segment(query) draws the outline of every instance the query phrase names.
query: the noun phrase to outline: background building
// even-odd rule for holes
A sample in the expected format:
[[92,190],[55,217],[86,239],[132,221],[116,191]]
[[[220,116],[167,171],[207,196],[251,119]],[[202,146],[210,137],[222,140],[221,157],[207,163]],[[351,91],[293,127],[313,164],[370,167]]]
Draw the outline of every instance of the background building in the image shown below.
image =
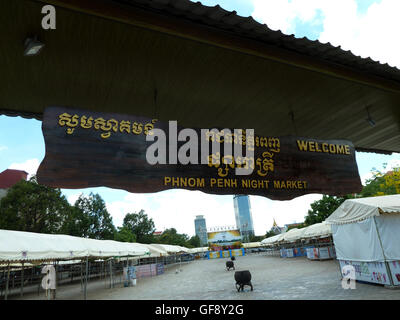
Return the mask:
[[236,195],[233,197],[234,203],[234,207],[236,223],[238,229],[240,230],[242,238],[244,242],[249,242],[250,237],[254,235],[254,230],[252,217],[250,203],[248,195]]
[[282,233],[286,231],[285,227],[279,227],[276,222],[274,218],[273,223],[273,225],[271,229],[272,232],[276,234],[278,234]]
[[18,170],[8,169],[0,173],[0,199],[4,197],[7,193],[7,190],[21,180],[27,180],[28,173],[24,171]]
[[302,228],[304,223],[305,222],[300,222],[302,223],[297,223],[285,224],[285,232],[289,230],[289,229],[296,228]]
[[194,221],[195,225],[195,234],[200,238],[200,242],[201,246],[207,246],[208,242],[207,238],[207,234],[206,221],[203,215],[198,215]]

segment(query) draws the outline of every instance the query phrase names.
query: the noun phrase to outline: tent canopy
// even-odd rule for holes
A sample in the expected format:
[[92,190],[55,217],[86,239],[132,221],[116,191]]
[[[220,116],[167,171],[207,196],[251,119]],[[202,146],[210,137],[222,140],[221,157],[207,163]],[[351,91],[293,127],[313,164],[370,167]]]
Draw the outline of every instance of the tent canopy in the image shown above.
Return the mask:
[[284,232],[283,239],[286,242],[293,242],[298,240],[302,238],[302,234],[303,235],[306,228],[300,228],[302,229],[294,228],[285,233]]
[[209,251],[209,248],[207,247],[200,247],[196,248],[193,248],[189,249],[189,252],[193,254],[196,253],[201,253]]
[[149,255],[151,252],[147,246],[139,243],[134,243],[120,242],[109,240],[99,240],[76,237],[67,235],[49,234],[4,230],[0,230],[0,261],[6,262],[15,261],[34,261],[57,260],[74,260],[86,257],[95,257],[99,258]]
[[152,246],[153,246],[171,254],[180,253],[184,252],[189,253],[190,251],[190,249],[180,246],[175,245],[161,244],[152,244]]
[[262,240],[261,243],[264,245],[269,245],[279,242],[283,239],[283,235],[285,234],[280,234],[276,235],[272,237],[267,238]]
[[261,242],[252,242],[248,243],[243,243],[243,248],[247,249],[248,248],[257,248],[261,246]]
[[400,195],[387,195],[389,196],[370,197],[366,198],[354,199],[349,199],[343,202],[341,206],[332,213],[325,221],[330,224],[343,224],[352,223],[364,220],[374,216],[379,216],[383,214],[400,213]]
[[314,224],[305,228],[303,233],[301,237],[304,239],[310,238],[321,237],[327,237],[333,234],[330,225],[324,222],[323,222],[321,223]]
[[155,246],[152,244],[144,244],[145,247],[149,249],[150,254],[147,256],[151,258],[154,257],[167,256],[169,255],[167,251],[164,249],[160,247]]
[[292,229],[287,232],[279,234],[275,236],[262,240],[261,243],[263,245],[270,245],[281,242],[294,242],[301,239],[314,238],[319,237],[317,238],[326,237],[332,235],[332,231],[330,225],[324,222],[319,223],[300,229],[296,228]]

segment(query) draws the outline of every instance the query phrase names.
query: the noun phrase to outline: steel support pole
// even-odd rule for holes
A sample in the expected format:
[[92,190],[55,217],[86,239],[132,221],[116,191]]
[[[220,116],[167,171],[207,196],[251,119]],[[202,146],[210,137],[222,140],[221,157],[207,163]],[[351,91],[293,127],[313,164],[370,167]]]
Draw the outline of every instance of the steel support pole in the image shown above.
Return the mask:
[[84,290],[84,300],[88,299],[87,298],[87,288],[88,272],[88,257],[86,257],[86,262],[85,275]]
[[110,267],[110,288],[113,288],[113,278],[112,263],[112,258],[109,263]]
[[8,263],[7,279],[6,282],[5,298],[6,301],[8,298],[9,283],[10,271],[10,263]]
[[21,277],[21,294],[20,292],[21,297],[23,296],[24,280],[24,262],[22,262],[22,266]]
[[80,273],[81,271],[80,276],[81,290],[82,292],[83,288],[83,272],[82,265],[82,261],[81,259],[80,268]]

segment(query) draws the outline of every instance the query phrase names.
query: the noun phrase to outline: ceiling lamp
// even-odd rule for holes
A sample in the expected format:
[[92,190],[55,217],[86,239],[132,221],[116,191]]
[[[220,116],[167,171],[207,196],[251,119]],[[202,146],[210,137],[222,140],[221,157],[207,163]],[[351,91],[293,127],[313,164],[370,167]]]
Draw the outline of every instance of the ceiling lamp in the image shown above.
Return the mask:
[[373,127],[377,124],[376,123],[372,118],[370,115],[369,111],[369,107],[366,108],[367,114],[368,116],[366,120],[371,126],[372,127]]
[[32,38],[26,38],[24,46],[25,46],[24,55],[27,56],[33,56],[38,54],[44,46],[44,44],[39,41],[36,36]]

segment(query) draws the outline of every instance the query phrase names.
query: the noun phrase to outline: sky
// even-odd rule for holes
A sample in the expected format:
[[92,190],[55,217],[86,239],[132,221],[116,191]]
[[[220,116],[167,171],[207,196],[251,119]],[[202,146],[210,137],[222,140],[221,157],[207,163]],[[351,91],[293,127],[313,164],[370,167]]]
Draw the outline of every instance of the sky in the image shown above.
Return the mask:
[[[225,9],[231,11],[235,10],[240,16],[250,16],[274,30],[280,30],[284,33],[319,41],[323,43],[329,42],[362,57],[370,57],[374,60],[400,68],[400,42],[393,40],[398,38],[400,4],[400,0],[252,0],[202,0],[203,5],[213,6],[218,4]],[[120,226],[126,213],[136,212],[142,209],[152,218],[158,231],[174,227],[179,232],[194,235],[194,220],[196,215],[205,215],[207,227],[230,226],[235,225],[233,195],[209,195],[199,191],[177,190],[169,190],[152,194],[136,194],[104,187],[78,190],[61,189],[72,205],[80,194],[99,193],[104,200],[116,226]],[[13,117],[0,116],[0,172],[8,168],[24,170],[31,175],[35,173],[45,154],[45,148],[40,121]],[[288,201],[273,201],[260,196],[250,196],[255,235],[263,235],[271,228],[274,220],[281,226],[290,223],[303,221],[313,201],[321,199],[323,195],[311,194]],[[388,163],[387,170],[395,166],[400,166],[400,154],[394,154],[389,156],[366,153],[356,153],[356,157],[360,176],[363,182],[369,177],[372,167],[383,171],[383,164]]]

